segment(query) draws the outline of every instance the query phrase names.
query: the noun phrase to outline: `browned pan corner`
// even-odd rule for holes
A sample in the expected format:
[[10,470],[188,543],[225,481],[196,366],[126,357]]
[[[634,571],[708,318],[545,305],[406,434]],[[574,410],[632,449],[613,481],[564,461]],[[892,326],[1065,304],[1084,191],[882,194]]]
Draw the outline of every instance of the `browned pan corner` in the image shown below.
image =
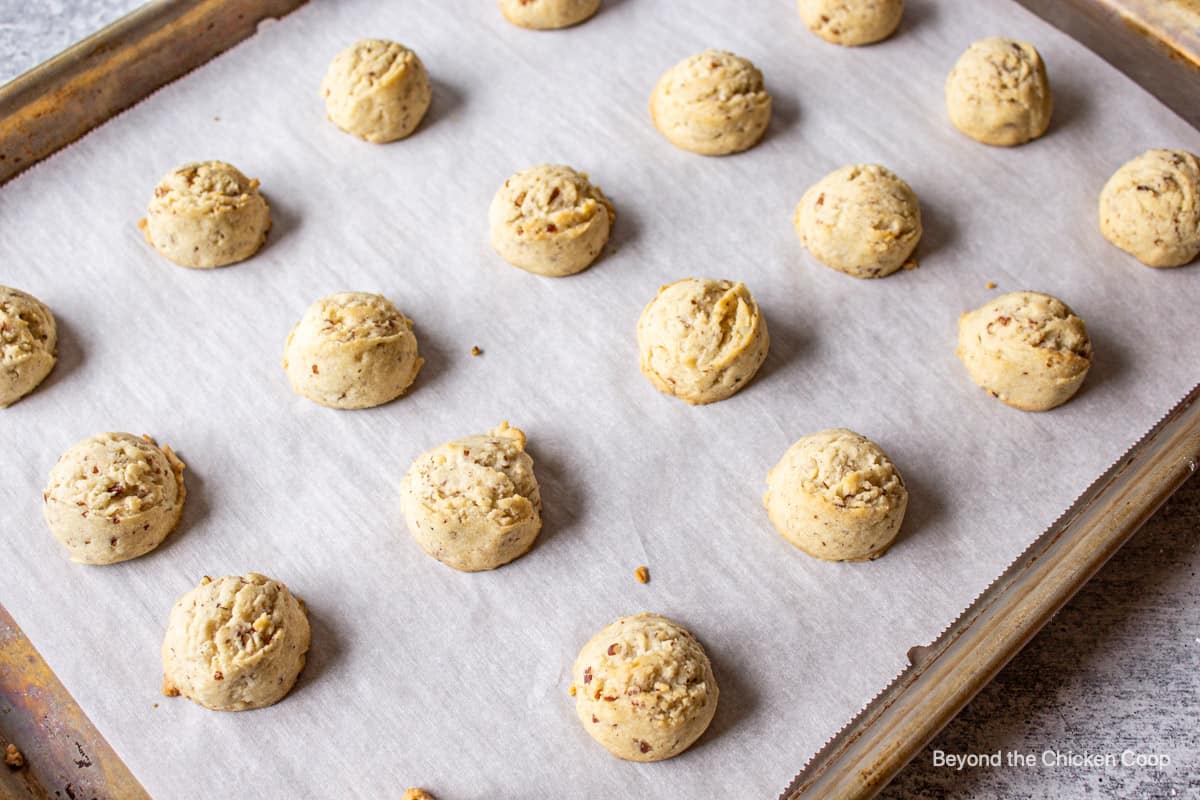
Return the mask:
[[77,704],[6,610],[0,604],[0,755],[12,745],[20,755],[21,766],[10,765],[0,766],[0,798],[50,798],[57,800],[149,800],[148,794]]
[[282,16],[302,4],[306,0],[161,0],[148,4],[0,88],[0,185],[165,85],[252,35],[262,20]]

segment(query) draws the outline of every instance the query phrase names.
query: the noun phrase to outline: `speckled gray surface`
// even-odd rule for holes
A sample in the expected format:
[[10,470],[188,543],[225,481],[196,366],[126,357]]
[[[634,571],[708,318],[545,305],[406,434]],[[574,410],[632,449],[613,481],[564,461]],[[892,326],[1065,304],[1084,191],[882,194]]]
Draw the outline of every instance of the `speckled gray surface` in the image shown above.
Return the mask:
[[126,14],[141,4],[135,0],[0,0],[0,83],[6,82],[64,49],[71,44]]
[[[881,795],[892,800],[911,797],[1041,798],[1046,797],[1200,797],[1200,546],[1200,481],[1192,480],[1134,539]],[[33,2],[0,1],[0,82],[6,81],[137,6],[132,0],[65,0]],[[999,754],[1002,764],[957,768],[936,763],[938,755]],[[1124,759],[1165,755],[1170,761],[1164,767],[1120,763]],[[1032,766],[1009,766],[1008,752],[1032,756]],[[1066,765],[1045,765],[1057,757],[1074,760]],[[1105,755],[1117,763],[1105,767]]]

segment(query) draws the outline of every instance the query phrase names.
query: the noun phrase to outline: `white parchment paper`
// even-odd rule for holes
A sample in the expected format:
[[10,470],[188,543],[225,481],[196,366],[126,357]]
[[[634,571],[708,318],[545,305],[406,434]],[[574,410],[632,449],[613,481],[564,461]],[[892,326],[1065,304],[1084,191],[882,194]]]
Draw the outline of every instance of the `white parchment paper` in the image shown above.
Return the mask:
[[[32,292],[53,307],[62,328],[60,365],[38,392],[0,414],[0,599],[137,776],[155,797],[395,797],[406,784],[426,785],[443,798],[774,797],[813,752],[902,668],[907,647],[928,642],[1197,378],[1200,267],[1154,272],[1107,244],[1096,229],[1096,195],[1115,167],[1151,146],[1200,150],[1200,135],[1093,54],[1009,2],[911,2],[897,37],[876,47],[842,50],[807,33],[790,2],[609,0],[596,18],[567,32],[528,32],[508,25],[491,2],[313,2],[0,189],[0,282]],[[685,622],[708,647],[722,691],[715,723],[694,749],[669,762],[641,766],[615,761],[580,728],[567,693],[573,656],[594,631],[618,616],[647,609]],[[202,577],[251,570],[281,578],[309,603],[315,636],[308,666],[290,697],[265,711],[229,715],[160,696],[160,643],[170,606]],[[459,574],[424,556],[402,527],[396,486],[414,456],[447,439],[488,429],[504,418],[527,430],[545,500],[545,531],[529,555],[491,574]],[[82,437],[109,429],[151,434],[175,447],[190,467],[183,525],[152,555],[100,569],[69,564],[41,521],[41,488],[58,455]],[[879,441],[905,473],[912,499],[901,539],[879,562],[824,564],[797,552],[775,533],[760,503],[766,472],[797,437],[844,424]],[[758,379],[731,400],[698,409],[656,393],[638,371],[634,324],[658,285],[688,275],[744,280],[765,310],[773,346]],[[376,410],[337,413],[292,395],[279,363],[285,335],[313,299],[341,289],[383,291],[414,319],[426,364],[410,396]],[[1009,410],[972,384],[954,355],[957,315],[1004,290],[1043,289],[1065,299],[1089,322],[1096,365],[1077,399],[1045,415]],[[880,161],[911,182],[927,220],[917,269],[877,281],[857,281],[820,266],[801,249],[790,222],[805,187],[836,166]],[[619,209],[612,245],[593,269],[569,279],[540,279],[504,264],[487,245],[486,205],[509,173],[546,160],[586,169]],[[227,159],[261,180],[276,219],[267,247],[249,263],[208,273],[180,269],[152,252],[135,226],[159,176],[178,162]],[[675,150],[653,130],[645,107],[655,79],[675,61],[711,45],[747,56],[763,69],[776,105],[764,143],[746,154],[712,160]],[[1047,61],[1057,105],[1046,137],[1019,149],[990,149],[956,133],[944,116],[943,79],[969,41],[996,33],[1034,41]],[[410,140],[380,147],[354,140],[327,123],[317,89],[329,59],[359,36],[394,38],[417,49],[434,78],[432,112]],[[638,585],[632,571],[644,563],[653,581]]]

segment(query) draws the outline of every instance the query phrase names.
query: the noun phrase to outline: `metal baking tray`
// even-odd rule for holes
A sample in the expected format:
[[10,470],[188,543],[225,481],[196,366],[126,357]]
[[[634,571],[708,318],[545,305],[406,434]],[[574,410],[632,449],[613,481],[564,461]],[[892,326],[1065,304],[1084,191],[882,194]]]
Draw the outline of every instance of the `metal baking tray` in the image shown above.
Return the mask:
[[[1105,563],[1200,465],[1200,389],[1198,385],[1126,454],[1105,473],[933,642],[909,651],[909,666],[809,761],[780,798],[817,797],[857,798],[873,796],[942,729]],[[161,0],[145,6],[0,88],[0,185],[154,91],[254,33],[261,22],[295,10],[304,0]],[[28,765],[20,770],[0,769],[0,797],[146,799],[146,792],[52,673],[7,612],[0,606],[0,754],[11,741],[24,753]],[[1023,4],[1130,75],[1191,124],[1200,127],[1200,7],[1189,0],[1022,0]]]

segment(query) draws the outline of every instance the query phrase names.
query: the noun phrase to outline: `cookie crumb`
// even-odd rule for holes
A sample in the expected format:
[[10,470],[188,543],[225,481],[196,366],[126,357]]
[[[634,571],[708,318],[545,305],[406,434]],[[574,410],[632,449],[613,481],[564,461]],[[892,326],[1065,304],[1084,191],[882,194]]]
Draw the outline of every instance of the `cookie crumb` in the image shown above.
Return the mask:
[[6,746],[4,760],[5,765],[14,770],[18,770],[24,767],[26,762],[22,753],[16,746],[10,743]]
[[638,581],[643,584],[647,584],[650,579],[649,569],[644,565],[636,568],[635,575]]
[[911,270],[916,269],[920,266],[915,258],[909,258],[903,262],[901,266],[903,270]]
[[568,690],[568,694],[573,697],[576,696],[577,690],[576,686],[573,683]]
[[159,706],[159,704],[157,703],[153,703],[152,706],[154,708],[158,708]]
[[433,796],[421,788],[412,787],[407,789],[403,795],[402,800],[434,800]]
[[985,284],[985,288],[990,289],[994,289],[998,286],[997,285],[994,281],[989,281]]
[[470,351],[471,356],[480,356],[483,352],[481,348],[477,346],[473,346]]

